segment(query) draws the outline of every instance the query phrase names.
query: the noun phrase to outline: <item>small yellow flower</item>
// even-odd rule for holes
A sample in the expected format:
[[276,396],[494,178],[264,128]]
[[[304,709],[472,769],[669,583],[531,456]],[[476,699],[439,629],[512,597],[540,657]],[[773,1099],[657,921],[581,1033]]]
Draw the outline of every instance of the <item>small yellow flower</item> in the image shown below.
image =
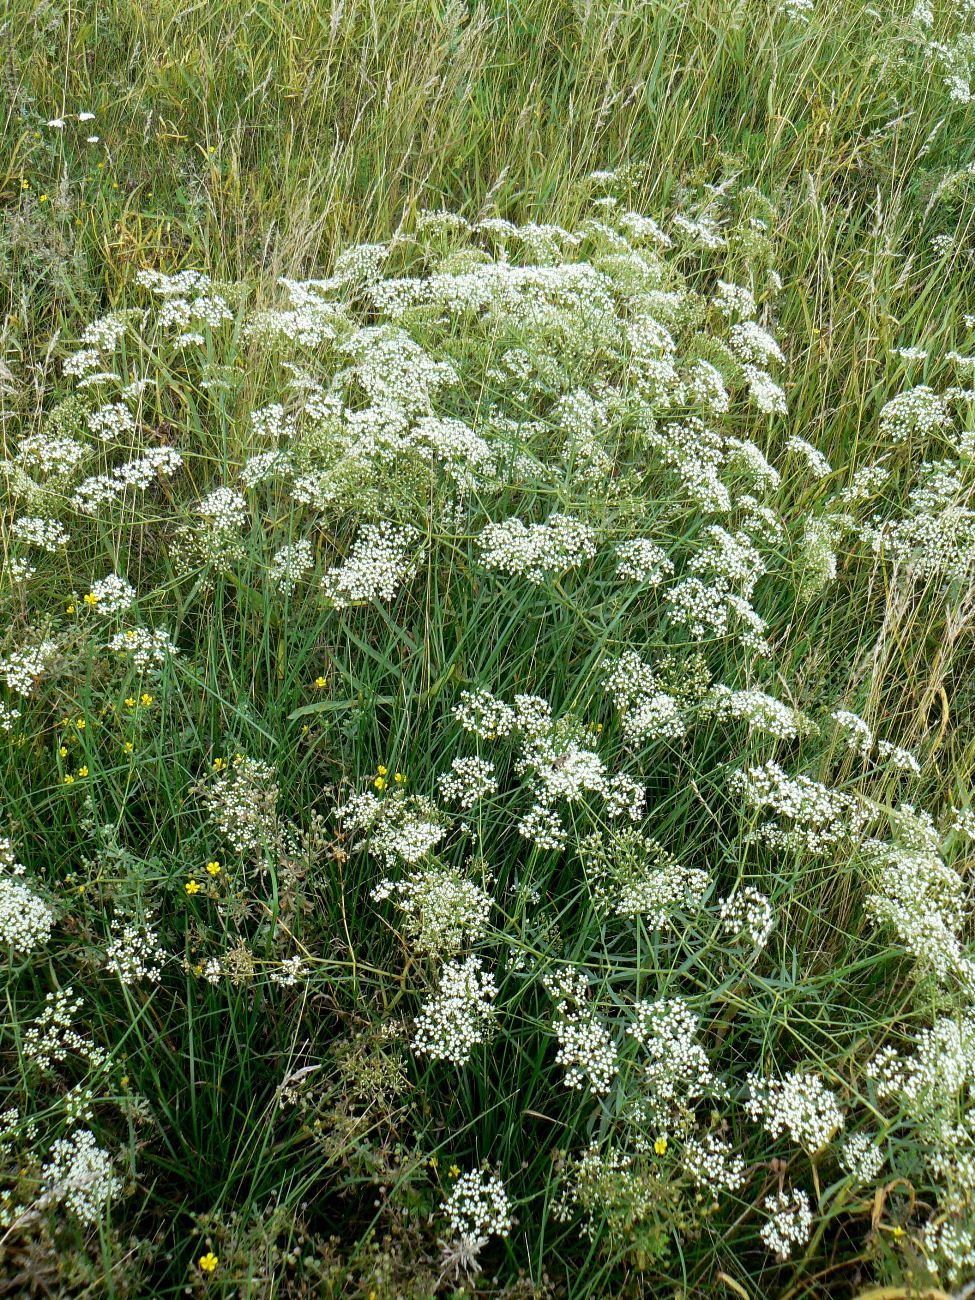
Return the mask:
[[30,182],[25,177],[21,182],[21,186],[22,190],[30,189]]
[[667,1149],[668,1144],[666,1136],[658,1136],[654,1143],[654,1152],[659,1156],[663,1156]]
[[124,706],[131,709],[135,707],[137,702],[134,697],[126,697],[124,701]]
[[144,706],[152,705],[154,697],[145,691],[140,697],[140,703]]
[[67,747],[62,745],[59,749],[59,757],[63,758],[67,757],[69,751],[68,751]]
[[187,895],[192,896],[200,892],[202,887],[199,882],[191,879],[185,883],[184,888]]
[[70,615],[76,613],[76,607],[73,603],[69,603],[66,607],[66,613]]
[[124,750],[127,754],[133,753],[134,749],[134,743],[130,741],[126,741],[123,746]]
[[82,717],[78,717],[76,720],[75,725],[78,730],[82,730],[85,729],[86,723],[85,719]]
[[127,1087],[129,1083],[129,1075],[122,1075],[120,1082],[121,1087]]
[[387,776],[388,770],[384,765],[379,765],[376,770],[378,776],[382,777]]
[[319,689],[324,689],[327,685],[327,680],[322,676],[320,676],[315,679],[314,686]]
[[226,760],[222,758],[215,758],[212,765],[215,771],[222,771],[226,766]]
[[192,969],[193,973],[197,978],[202,977],[204,968],[202,963],[197,963]]
[[132,640],[136,639],[136,631],[129,629],[131,630],[127,630],[125,634],[127,639]]
[[380,791],[384,790],[388,784],[383,776],[377,776],[373,783],[376,789]]
[[83,766],[78,769],[77,774],[79,778],[83,778],[88,776],[88,766]]
[[219,875],[221,868],[218,861],[209,861],[206,865],[206,870],[209,875],[214,876]]
[[405,775],[397,771],[394,775],[394,781],[399,784],[403,784],[406,780]]
[[198,1262],[199,1268],[203,1271],[209,1273],[213,1273],[217,1267],[219,1262],[218,1257],[211,1251],[200,1257]]
[[437,1156],[434,1155],[429,1158],[428,1163],[429,1167],[435,1170],[439,1167],[439,1161]]
[[89,592],[84,597],[84,603],[90,607],[96,606],[99,598],[98,595],[93,592]]
[[449,1169],[448,1173],[451,1178],[456,1179],[460,1174],[460,1169],[458,1165],[452,1164]]
[[64,784],[70,784],[74,783],[75,779],[73,775],[69,774],[65,774],[63,780]]
[[46,203],[48,200],[48,196],[45,194],[41,194],[39,197],[39,203]]
[[896,1239],[902,1238],[905,1234],[905,1229],[899,1225],[896,1225],[892,1230],[892,1236]]

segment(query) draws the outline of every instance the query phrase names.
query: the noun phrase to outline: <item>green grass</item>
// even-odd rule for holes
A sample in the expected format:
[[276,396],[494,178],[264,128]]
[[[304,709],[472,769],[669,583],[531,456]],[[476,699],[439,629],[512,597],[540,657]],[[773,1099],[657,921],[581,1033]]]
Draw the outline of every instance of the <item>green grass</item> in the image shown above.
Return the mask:
[[[856,835],[819,854],[758,845],[730,774],[769,759],[867,802],[871,834],[906,845],[898,802],[929,810],[963,899],[957,939],[967,953],[970,843],[950,829],[952,809],[970,805],[974,765],[971,576],[918,581],[862,534],[863,517],[903,518],[922,462],[947,456],[974,413],[970,396],[955,394],[951,428],[890,441],[877,419],[886,401],[910,386],[964,387],[975,306],[972,107],[954,101],[903,8],[824,3],[803,23],[758,0],[295,3],[32,5],[13,0],[0,28],[4,101],[0,158],[0,432],[4,445],[0,658],[49,636],[58,647],[28,700],[0,689],[22,716],[0,738],[0,810],[31,887],[56,912],[51,940],[28,953],[9,950],[0,1046],[0,1108],[20,1111],[0,1166],[13,1205],[0,1230],[0,1295],[331,1297],[833,1296],[950,1294],[974,1274],[929,1250],[924,1225],[975,1223],[975,1188],[934,1168],[940,1121],[966,1119],[968,1081],[932,1108],[881,1099],[867,1067],[883,1044],[906,1052],[921,1029],[972,1006],[963,973],[936,971],[869,912],[879,870]],[[672,618],[663,589],[618,582],[611,546],[649,536],[685,575],[721,515],[683,490],[627,407],[599,434],[613,471],[593,480],[579,451],[563,456],[559,394],[612,382],[632,396],[627,346],[594,345],[577,317],[560,334],[503,314],[477,321],[413,309],[403,320],[413,340],[459,373],[434,408],[481,433],[496,406],[516,421],[537,471],[516,464],[463,499],[445,470],[406,455],[347,478],[335,500],[310,508],[278,480],[249,491],[247,521],[230,553],[212,554],[195,504],[271,443],[248,416],[275,401],[298,410],[287,362],[328,384],[349,359],[328,341],[307,348],[247,333],[255,312],[284,301],[278,278],[324,278],[349,245],[394,240],[387,275],[465,268],[491,240],[422,227],[429,209],[580,229],[606,191],[672,231],[674,214],[715,214],[732,237],[717,251],[680,243],[662,254],[663,285],[682,295],[672,328],[681,358],[712,354],[722,324],[707,304],[718,278],[751,286],[783,352],[788,414],[763,417],[741,397],[740,366],[721,433],[757,442],[784,477],[764,498],[782,521],[754,595],[772,650],[763,660],[730,635],[693,637]],[[443,965],[371,891],[388,871],[335,814],[387,767],[385,798],[437,797],[436,779],[459,753],[492,757],[499,784],[432,853],[491,895],[490,924],[472,950],[499,979],[497,1032],[460,1067],[412,1050],[413,1024]],[[710,880],[702,906],[679,908],[671,929],[599,911],[578,842],[607,821],[597,800],[568,807],[565,851],[538,849],[516,830],[525,804],[514,742],[474,740],[451,714],[464,688],[545,696],[575,738],[648,788],[644,831]],[[695,1123],[726,1135],[750,1172],[713,1207],[681,1174],[679,1123],[659,1157],[639,1154],[640,1188],[613,1177],[565,1220],[556,1207],[584,1148],[630,1142],[639,1053],[627,1026],[636,1001],[685,997],[730,1094],[697,1103]],[[114,364],[148,378],[125,456],[167,442],[184,458],[179,472],[86,517],[69,503],[76,480],[119,462],[82,428],[100,397],[63,371],[86,325],[109,311],[154,305],[134,279],[143,268],[209,274],[235,315],[182,351],[153,322],[129,327]],[[817,735],[775,742],[741,723],[701,716],[682,739],[631,741],[601,684],[608,659],[634,648],[691,714],[698,668],[735,690],[756,687],[816,719]],[[849,1131],[880,1135],[887,1164],[867,1187],[846,1180],[833,1142],[819,1152],[765,1133],[742,1110],[749,1071],[777,1078],[792,1069],[818,1073],[843,1103]],[[616,1036],[621,1068],[608,1096],[564,1087],[542,978],[565,964],[586,971],[596,1015]],[[597,558],[537,585],[487,570],[475,539],[488,521],[543,520],[556,510],[583,519],[600,538]],[[336,610],[315,580],[349,553],[360,524],[382,518],[417,528],[423,548],[418,570],[392,599]],[[119,1184],[106,1213],[90,1224],[40,1202],[50,1144],[82,1123],[112,1155]],[[480,1252],[481,1272],[451,1269],[442,1204],[457,1174],[485,1163],[502,1174],[517,1222]],[[104,651],[106,627],[83,596],[112,569],[137,588],[136,623],[169,629],[180,655],[151,678]],[[207,814],[206,797],[240,753],[273,766],[278,808],[255,848],[236,853]],[[837,577],[810,596],[804,526],[831,508],[856,469],[880,460],[891,473],[837,543]],[[71,985],[84,1002],[76,1029],[107,1056],[37,1069],[24,1040],[48,992]],[[59,423],[88,445],[84,471],[39,491],[13,467],[21,439]],[[152,923],[168,955],[160,983],[122,984],[105,966],[118,917]],[[777,917],[768,947],[745,955],[721,938],[717,904],[741,880],[763,889]],[[762,1244],[763,1200],[783,1182],[806,1189],[815,1210],[809,1242],[782,1263]],[[917,777],[860,762],[828,720],[846,707],[920,759]],[[62,519],[73,539],[23,584],[9,577],[22,515]],[[335,426],[306,417],[290,443],[300,470],[333,468]],[[275,551],[308,538],[315,571],[289,595],[271,579]],[[341,339],[384,318],[362,285],[347,284]],[[823,451],[833,472],[816,481],[784,446],[796,434]],[[498,369],[515,346],[554,379],[523,385]],[[610,262],[609,237],[591,229],[567,260]],[[935,30],[952,41],[966,20],[946,8]],[[618,267],[619,320],[639,314]],[[305,962],[296,984],[271,981],[295,955]],[[722,475],[736,497],[754,487],[727,465]],[[962,456],[961,507],[971,502],[971,458]],[[368,405],[361,381],[343,393],[351,410]],[[79,1122],[71,1088],[93,1090]]]

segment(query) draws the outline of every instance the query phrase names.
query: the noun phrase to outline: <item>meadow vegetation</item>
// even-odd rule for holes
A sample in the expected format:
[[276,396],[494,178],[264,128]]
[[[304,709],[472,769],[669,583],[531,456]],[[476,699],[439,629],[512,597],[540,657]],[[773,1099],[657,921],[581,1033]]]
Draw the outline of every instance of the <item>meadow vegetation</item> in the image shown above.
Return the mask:
[[594,1297],[963,1297],[975,1279],[975,585],[975,2],[865,4],[843,0],[394,0],[56,5],[12,0],[0,28],[3,127],[0,160],[0,897],[0,1296],[590,1300]]

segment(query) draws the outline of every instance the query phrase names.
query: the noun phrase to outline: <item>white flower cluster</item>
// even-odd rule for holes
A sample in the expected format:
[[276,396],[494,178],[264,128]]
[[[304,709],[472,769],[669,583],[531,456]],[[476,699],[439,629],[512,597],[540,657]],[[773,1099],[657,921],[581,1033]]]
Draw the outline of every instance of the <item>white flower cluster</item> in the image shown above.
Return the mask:
[[741,794],[747,806],[757,811],[768,810],[787,821],[785,825],[775,822],[766,823],[759,827],[756,835],[767,843],[789,849],[801,849],[814,854],[829,852],[842,842],[858,840],[868,820],[868,812],[859,799],[804,776],[791,776],[773,761],[736,772],[731,779],[732,788]]
[[700,906],[709,882],[706,871],[681,865],[655,841],[634,830],[623,830],[609,837],[600,832],[592,832],[579,843],[579,854],[584,866],[595,906],[601,913],[622,916],[642,916],[649,930],[663,929],[675,923],[675,912],[692,910]]
[[205,802],[211,820],[230,845],[240,854],[256,854],[266,849],[273,839],[277,828],[276,808],[278,793],[273,765],[238,754],[226,769],[217,774],[205,796]]
[[272,558],[268,573],[270,579],[282,594],[290,596],[311,571],[314,565],[313,550],[311,542],[305,538],[293,544],[287,545],[277,550]]
[[705,1050],[697,1040],[699,1020],[681,997],[656,1001],[640,1001],[634,1006],[634,1020],[628,1030],[644,1050],[646,1059],[640,1062],[647,1120],[665,1134],[674,1130],[683,1131],[693,1122],[693,1109],[696,1102],[714,1093],[718,1085]]
[[928,386],[920,385],[899,394],[887,402],[880,412],[879,430],[883,440],[896,443],[905,441],[914,435],[926,438],[947,428],[952,421],[944,398]]
[[70,539],[68,532],[57,520],[34,516],[25,516],[16,520],[11,527],[12,534],[21,542],[36,546],[50,553],[54,553],[61,547],[66,545]]
[[135,434],[137,427],[136,420],[129,408],[122,402],[105,404],[88,415],[88,428],[93,435],[103,442],[122,439]]
[[480,957],[471,955],[463,960],[452,960],[442,967],[438,991],[423,1005],[416,1019],[412,1043],[415,1050],[437,1060],[446,1060],[463,1067],[468,1061],[474,1046],[487,1041],[494,1013],[493,1003],[498,991],[494,975],[484,970]]
[[737,1191],[746,1181],[746,1168],[744,1159],[734,1152],[729,1142],[716,1133],[709,1133],[701,1137],[694,1135],[688,1137],[684,1145],[683,1162],[685,1170],[698,1186],[705,1188],[714,1194]]
[[513,1225],[511,1205],[502,1180],[497,1173],[481,1169],[467,1171],[459,1175],[446,1199],[444,1206],[452,1231],[470,1244],[476,1253],[492,1235],[507,1237]]
[[879,759],[887,761],[896,768],[918,775],[921,769],[918,760],[910,751],[887,740],[877,740],[868,725],[856,714],[848,710],[834,710],[830,716],[837,723],[844,735],[848,748],[865,758],[875,749]]
[[337,608],[345,608],[353,604],[379,600],[391,601],[398,587],[408,582],[418,567],[422,554],[418,549],[419,533],[409,526],[395,526],[385,521],[379,524],[363,524],[344,564],[329,570],[322,579],[322,587]]
[[59,1206],[75,1214],[84,1225],[91,1226],[99,1221],[109,1200],[121,1190],[121,1180],[113,1171],[113,1163],[109,1154],[97,1145],[94,1135],[88,1130],[78,1130],[53,1142],[41,1171],[41,1189],[37,1204],[41,1207]]
[[43,1010],[25,1033],[23,1043],[25,1057],[33,1066],[41,1070],[49,1070],[54,1065],[66,1061],[71,1054],[76,1054],[96,1068],[104,1064],[108,1054],[101,1048],[82,1038],[73,1026],[73,1020],[82,1007],[82,998],[76,997],[71,985],[46,994]]
[[172,476],[182,465],[182,457],[174,448],[167,446],[146,449],[142,455],[114,468],[110,473],[97,475],[83,480],[76,488],[71,498],[71,505],[83,514],[95,515],[101,505],[120,497],[129,489],[144,491],[160,476]]
[[910,491],[906,509],[900,518],[871,518],[863,527],[863,535],[881,556],[906,569],[920,581],[940,577],[947,581],[967,581],[975,567],[975,512],[969,506],[971,488],[957,462],[922,463],[917,484]]
[[588,1005],[588,982],[582,972],[571,968],[563,968],[543,976],[543,984],[555,1003],[556,1014],[552,1027],[559,1044],[555,1062],[565,1069],[565,1087],[580,1091],[589,1086],[596,1095],[608,1095],[618,1072],[618,1055],[608,1028],[599,1022]]
[[[191,326],[215,329],[225,322],[233,321],[233,315],[224,297],[213,291],[211,279],[201,272],[189,270],[170,275],[150,269],[137,272],[137,283],[163,300],[157,319],[162,328],[174,327],[182,331],[189,331]],[[194,332],[185,332],[177,337],[176,342],[203,343],[203,336]]]
[[950,975],[959,978],[971,990],[975,991],[975,962],[967,955],[962,933],[965,922],[962,879],[931,844],[868,841],[864,844],[864,855],[873,872],[873,887],[865,900],[866,910],[876,924],[889,926],[907,951],[913,955],[920,966],[946,982]]
[[177,656],[178,651],[167,629],[150,629],[140,626],[113,634],[108,644],[109,651],[126,655],[130,657],[135,668],[141,673],[149,672],[161,669],[170,659]]
[[482,935],[487,925],[492,903],[491,897],[473,882],[465,878],[454,868],[437,864],[424,870],[411,873],[399,881],[383,880],[373,888],[371,895],[375,901],[391,900],[406,916],[406,935],[418,951],[441,959],[452,956],[466,943],[473,943]]
[[654,586],[658,585],[673,574],[674,569],[672,563],[662,548],[647,538],[638,538],[616,545],[615,552],[617,557],[616,576],[622,579]]
[[15,724],[22,716],[20,710],[8,706],[0,702],[0,731],[10,732]]
[[56,479],[67,478],[88,454],[88,449],[84,444],[68,435],[44,430],[26,436],[20,441],[16,455],[16,462],[25,468]]
[[863,1133],[850,1135],[840,1149],[839,1160],[841,1167],[861,1186],[868,1186],[875,1180],[883,1167],[886,1156],[873,1137]]
[[26,647],[3,658],[0,662],[0,675],[11,690],[25,697],[31,696],[37,680],[47,671],[58,650],[57,644],[52,640],[46,639],[33,647]]
[[813,1216],[808,1197],[804,1190],[792,1188],[788,1194],[782,1191],[766,1198],[764,1204],[770,1216],[762,1228],[760,1234],[762,1241],[782,1261],[788,1259],[794,1248],[805,1245],[811,1235]]
[[270,451],[256,454],[248,458],[242,467],[238,476],[240,481],[245,487],[253,489],[270,480],[276,475],[286,477],[292,473],[293,465],[286,453],[279,451]]
[[462,810],[469,810],[480,799],[497,791],[497,781],[495,775],[495,766],[492,762],[476,757],[455,757],[452,762],[450,770],[439,775],[437,781],[441,795],[444,799],[457,802]]
[[353,795],[336,810],[336,816],[349,830],[362,833],[365,838],[353,843],[353,851],[366,847],[389,869],[402,861],[412,866],[429,854],[445,835],[447,829],[444,816],[432,801],[418,796],[404,797],[397,793],[380,798],[370,790]]
[[596,548],[593,529],[583,521],[560,514],[553,514],[543,523],[527,525],[519,518],[513,517],[503,522],[487,524],[478,538],[482,562],[489,568],[505,573],[524,577],[533,584],[541,584],[547,575],[560,575],[594,557]]
[[803,714],[765,693],[754,689],[735,691],[724,685],[720,684],[713,687],[701,703],[699,712],[705,717],[712,715],[744,721],[752,729],[780,740],[789,740],[812,733],[815,729],[815,724]]
[[740,886],[721,902],[719,913],[723,935],[735,940],[746,937],[755,949],[762,949],[767,943],[775,924],[775,914],[767,897],[752,886]]
[[516,725],[516,715],[509,706],[486,690],[464,690],[452,714],[463,729],[476,735],[481,739],[490,740],[510,734]]
[[655,740],[680,738],[687,728],[677,700],[662,688],[652,667],[643,661],[635,651],[630,650],[607,662],[604,672],[604,689],[610,696],[616,708],[621,710],[624,736],[632,744]]
[[149,917],[144,925],[118,919],[105,955],[105,967],[125,985],[133,985],[143,981],[158,983],[162,975],[162,969],[168,959],[168,955],[160,945],[158,935],[151,927]]
[[136,591],[127,581],[116,574],[110,574],[93,584],[86,601],[102,617],[113,617],[126,611],[136,599]]
[[815,1073],[790,1072],[783,1079],[765,1078],[750,1073],[748,1080],[750,1095],[744,1106],[750,1118],[760,1121],[773,1139],[788,1131],[792,1140],[812,1154],[824,1148],[844,1125],[844,1117],[835,1095]]
[[785,444],[785,451],[793,453],[804,458],[810,472],[815,480],[820,480],[832,474],[832,467],[822,452],[806,439],[793,435],[788,438]]
[[848,710],[839,709],[832,712],[830,716],[838,725],[843,735],[848,748],[864,758],[874,745],[874,735],[868,724],[858,715]]
[[239,532],[248,521],[249,511],[245,498],[235,490],[226,486],[220,486],[209,493],[196,505],[196,514],[209,523],[216,532],[232,534]]
[[4,875],[0,879],[0,943],[20,954],[28,954],[49,939],[56,918],[52,909],[25,884],[20,880]]

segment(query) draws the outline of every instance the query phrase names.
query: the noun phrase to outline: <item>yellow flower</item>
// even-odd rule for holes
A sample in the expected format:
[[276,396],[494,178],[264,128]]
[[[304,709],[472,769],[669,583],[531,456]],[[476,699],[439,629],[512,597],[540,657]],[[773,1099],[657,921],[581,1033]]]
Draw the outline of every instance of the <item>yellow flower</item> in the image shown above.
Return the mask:
[[388,770],[384,765],[379,765],[376,770],[378,776],[383,777],[387,775]]
[[134,744],[130,741],[125,741],[123,747],[125,752],[129,754],[133,753],[134,749]]
[[192,896],[199,892],[202,887],[197,881],[191,879],[185,883],[184,888],[187,895]]
[[654,1143],[654,1152],[659,1156],[664,1155],[667,1149],[668,1142],[666,1136],[658,1136]]
[[429,1158],[428,1163],[429,1167],[435,1170],[438,1168],[439,1162],[438,1158],[435,1154]]
[[120,1082],[121,1087],[127,1087],[129,1083],[129,1075],[122,1075]]
[[892,1230],[892,1234],[895,1239],[901,1239],[905,1234],[905,1229],[899,1225],[896,1225]]
[[452,1164],[449,1169],[448,1173],[450,1177],[456,1179],[460,1174],[460,1168],[456,1164]]
[[88,766],[83,766],[79,768],[77,773],[78,777],[83,778],[88,776]]
[[206,871],[212,876],[218,875],[221,869],[218,861],[211,861],[206,863]]
[[319,689],[324,689],[327,685],[327,680],[322,676],[320,676],[315,679],[314,686]]
[[208,1273],[213,1273],[217,1267],[219,1261],[217,1256],[211,1250],[199,1258],[198,1265],[201,1270]]
[[373,783],[376,789],[380,791],[385,790],[387,783],[383,776],[377,776]]
[[39,197],[39,203],[46,203],[48,200],[48,196],[45,194],[41,194]]
[[222,758],[215,758],[212,765],[214,770],[219,771],[223,770],[226,766],[226,760]]
[[21,187],[24,191],[30,187],[30,182],[25,177],[21,182]]
[[204,968],[202,963],[199,963],[192,968],[194,974],[197,978],[202,977]]
[[125,634],[127,639],[132,640],[136,638],[136,631],[129,629],[131,630],[127,630]]
[[97,594],[90,592],[83,597],[85,604],[91,607],[97,604],[99,598]]
[[145,691],[140,697],[140,703],[144,706],[148,706],[152,704],[153,700],[153,696]]
[[66,613],[70,615],[76,613],[76,607],[73,603],[69,603],[66,607]]
[[134,697],[126,697],[124,701],[125,707],[130,708],[134,708],[137,702]]
[[68,751],[67,747],[62,745],[59,749],[59,757],[63,758],[67,757],[69,751]]
[[76,719],[75,725],[78,730],[83,730],[86,725],[86,721],[82,716]]
[[75,779],[73,775],[69,774],[65,774],[63,780],[64,784],[70,784],[74,783]]
[[396,772],[394,775],[394,781],[400,784],[404,783],[406,778],[402,773]]

